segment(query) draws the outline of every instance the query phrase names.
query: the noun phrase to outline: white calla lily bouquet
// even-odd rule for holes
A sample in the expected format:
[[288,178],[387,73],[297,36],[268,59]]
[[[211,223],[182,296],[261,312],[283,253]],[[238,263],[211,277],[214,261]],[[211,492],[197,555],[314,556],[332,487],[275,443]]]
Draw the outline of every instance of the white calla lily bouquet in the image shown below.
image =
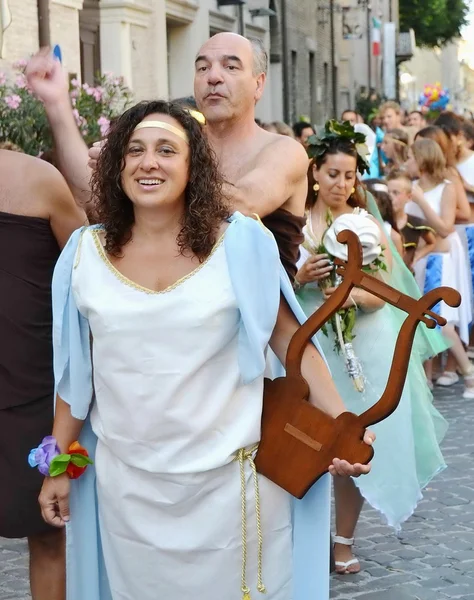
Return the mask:
[[[347,228],[357,234],[362,248],[363,256],[363,270],[373,274],[380,270],[387,270],[383,257],[383,247],[381,243],[381,233],[379,227],[370,217],[367,211],[357,208],[352,213],[344,214],[335,219],[329,209],[326,215],[327,230],[323,234],[321,243],[317,246],[307,239],[303,245],[312,254],[327,254],[333,264],[335,257],[347,262],[348,256],[348,246],[337,241],[338,234]],[[341,309],[334,315],[329,322],[335,337],[335,350],[344,355],[345,365],[357,391],[363,392],[365,388],[364,379],[360,362],[355,354],[352,343],[355,337],[354,330],[356,322],[357,306],[354,301],[354,306]],[[318,281],[321,289],[338,286],[343,279],[333,270],[325,279]],[[325,335],[330,336],[326,325],[322,330]]]

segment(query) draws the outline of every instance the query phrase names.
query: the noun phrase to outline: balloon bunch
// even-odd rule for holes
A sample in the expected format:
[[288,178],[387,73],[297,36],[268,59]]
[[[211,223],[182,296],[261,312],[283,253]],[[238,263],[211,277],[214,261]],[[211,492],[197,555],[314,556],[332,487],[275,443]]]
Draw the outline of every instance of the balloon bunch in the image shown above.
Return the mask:
[[424,86],[424,90],[419,99],[420,108],[424,108],[435,111],[442,111],[446,109],[450,101],[450,97],[448,89],[442,88],[440,83],[438,82],[433,85],[428,84]]

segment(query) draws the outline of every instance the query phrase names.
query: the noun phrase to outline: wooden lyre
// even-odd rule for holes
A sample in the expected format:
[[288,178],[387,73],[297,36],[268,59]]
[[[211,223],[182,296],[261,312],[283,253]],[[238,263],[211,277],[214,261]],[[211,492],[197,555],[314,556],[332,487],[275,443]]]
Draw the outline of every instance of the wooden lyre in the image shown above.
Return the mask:
[[[331,296],[296,332],[290,342],[286,359],[286,376],[273,380],[265,379],[261,439],[255,462],[258,471],[297,498],[302,498],[310,488],[328,469],[334,458],[344,459],[351,463],[368,464],[375,453],[372,448],[363,442],[364,429],[381,421],[394,412],[398,405],[402,394],[417,326],[422,321],[429,329],[446,324],[446,320],[430,310],[442,300],[452,307],[459,306],[461,299],[459,293],[452,288],[442,287],[432,290],[417,300],[393,288],[362,270],[362,253],[358,237],[354,232],[345,229],[337,237],[339,242],[348,244],[348,262],[336,260],[336,273],[342,277],[342,282]],[[349,412],[345,412],[334,418],[308,402],[309,388],[301,373],[301,361],[307,344],[320,328],[342,307],[354,286],[364,289],[388,303],[408,313],[398,335],[386,388],[377,403],[358,416]]]

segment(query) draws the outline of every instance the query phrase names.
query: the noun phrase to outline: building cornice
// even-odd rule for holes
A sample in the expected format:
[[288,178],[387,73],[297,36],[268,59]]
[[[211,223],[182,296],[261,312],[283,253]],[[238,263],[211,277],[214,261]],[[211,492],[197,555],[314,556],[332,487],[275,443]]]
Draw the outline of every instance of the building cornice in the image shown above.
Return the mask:
[[101,13],[101,24],[111,24],[121,22],[148,28],[150,24],[150,16],[153,11],[149,6],[132,0],[102,0],[100,5]]
[[84,0],[52,0],[52,4],[54,4],[78,10],[80,10],[83,8]]
[[209,10],[209,24],[211,29],[222,31],[232,31],[234,27],[236,22],[236,18],[219,11]]
[[197,2],[190,0],[166,0],[166,12],[167,16],[174,18],[181,22],[185,23],[189,23],[193,22],[199,8]]
[[269,30],[265,28],[254,24],[250,24],[246,23],[245,28],[246,36],[263,39],[265,35],[268,31]]

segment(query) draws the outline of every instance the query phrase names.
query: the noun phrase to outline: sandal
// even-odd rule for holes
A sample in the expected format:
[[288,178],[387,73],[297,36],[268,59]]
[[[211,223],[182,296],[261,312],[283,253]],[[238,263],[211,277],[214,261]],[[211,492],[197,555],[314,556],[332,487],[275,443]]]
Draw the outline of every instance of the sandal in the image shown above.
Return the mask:
[[[346,562],[339,561],[335,561],[335,570],[336,574],[356,574],[360,572],[360,564],[358,558],[354,558]],[[339,544],[347,546],[352,546],[354,542],[354,538],[347,538],[340,536],[336,535],[333,539],[334,544]],[[348,569],[353,566],[357,567],[351,570]]]
[[449,387],[455,384],[459,381],[459,377],[457,373],[452,371],[444,371],[441,375],[436,381],[436,385],[444,387]]
[[465,387],[464,386],[463,399],[474,399],[474,365],[471,365],[469,372],[463,375]]

